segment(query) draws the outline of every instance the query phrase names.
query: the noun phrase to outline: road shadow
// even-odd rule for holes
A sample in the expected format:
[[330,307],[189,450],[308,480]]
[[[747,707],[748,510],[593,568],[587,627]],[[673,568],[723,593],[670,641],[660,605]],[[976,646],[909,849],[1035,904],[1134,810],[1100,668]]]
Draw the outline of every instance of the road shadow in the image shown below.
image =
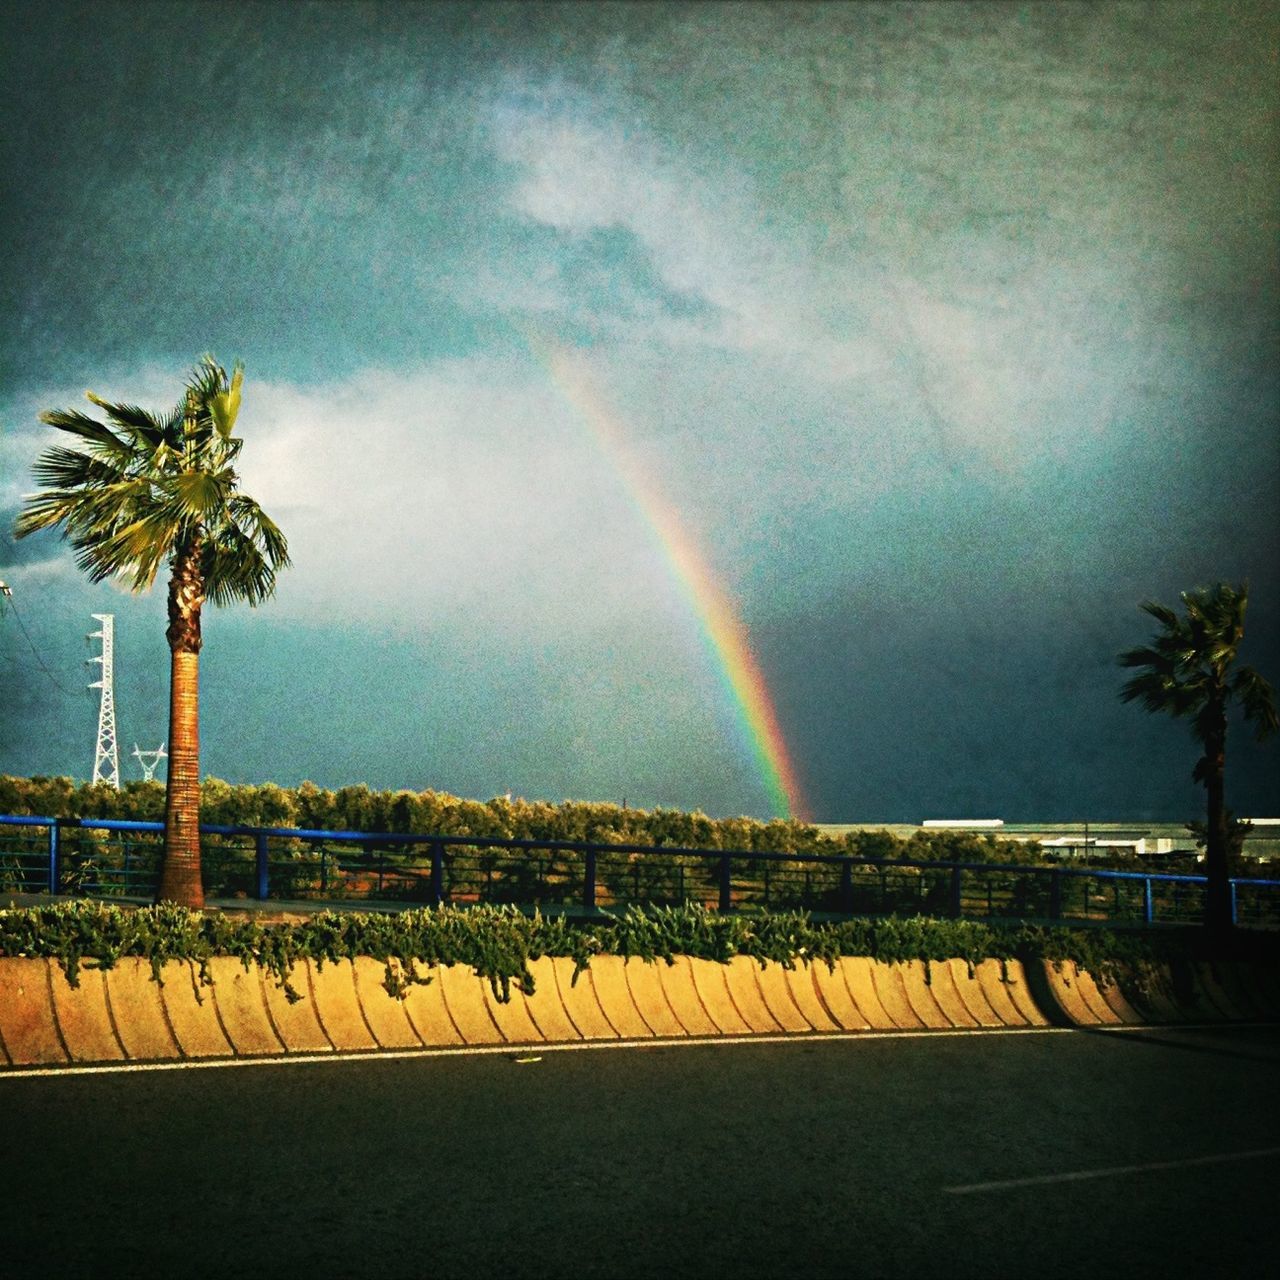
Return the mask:
[[[1146,1028],[1121,1029],[1098,1026],[1079,1026],[1075,1029],[1083,1034],[1126,1043],[1162,1048],[1172,1048],[1188,1052],[1280,1065],[1280,1029],[1272,1024],[1233,1024],[1231,1025],[1177,1028],[1167,1027],[1154,1029]],[[1274,1051],[1269,1053],[1219,1045],[1189,1042],[1176,1038],[1170,1033],[1193,1034],[1199,1037],[1229,1037],[1241,1031],[1254,1029],[1271,1031],[1277,1040]]]

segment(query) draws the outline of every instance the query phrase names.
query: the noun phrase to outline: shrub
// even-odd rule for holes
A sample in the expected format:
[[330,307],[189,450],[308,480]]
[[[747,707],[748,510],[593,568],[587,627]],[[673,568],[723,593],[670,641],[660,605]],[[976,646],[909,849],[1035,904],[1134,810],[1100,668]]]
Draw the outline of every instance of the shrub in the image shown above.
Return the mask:
[[[576,976],[598,954],[671,961],[679,954],[725,962],[739,954],[792,967],[852,955],[892,962],[964,959],[972,967],[985,959],[1074,961],[1105,982],[1121,966],[1142,969],[1196,952],[1206,944],[1199,932],[1161,934],[1026,927],[994,927],[980,922],[896,917],[815,924],[803,912],[749,916],[716,914],[696,906],[636,910],[579,923],[496,907],[417,909],[394,914],[320,912],[295,923],[263,924],[250,917],[197,913],[169,905],[128,909],[84,901],[0,911],[0,956],[46,956],[58,959],[73,987],[84,962],[110,968],[124,955],[147,959],[158,981],[168,960],[189,960],[197,964],[201,982],[210,981],[206,962],[214,955],[232,956],[270,971],[291,1000],[299,998],[288,983],[292,966],[305,957],[322,964],[365,955],[384,962],[387,992],[402,997],[412,984],[431,981],[431,967],[460,963],[489,980],[498,999],[508,1000],[512,981],[532,994],[531,960],[545,955],[573,958]],[[1252,959],[1278,960],[1280,939],[1261,934],[1235,943]]]

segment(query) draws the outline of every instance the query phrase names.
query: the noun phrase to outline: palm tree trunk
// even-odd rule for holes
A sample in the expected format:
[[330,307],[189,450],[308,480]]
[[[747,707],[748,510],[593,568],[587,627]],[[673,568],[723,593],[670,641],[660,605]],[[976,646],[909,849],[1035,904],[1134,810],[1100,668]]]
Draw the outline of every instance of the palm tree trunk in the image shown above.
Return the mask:
[[165,847],[158,899],[199,910],[204,906],[200,838],[199,690],[200,611],[204,596],[199,543],[193,540],[175,553],[169,589],[169,625],[167,633],[171,652],[169,743],[165,821]]
[[1225,707],[1213,708],[1211,729],[1205,743],[1204,778],[1207,802],[1206,827],[1206,867],[1207,883],[1205,924],[1210,934],[1220,940],[1229,936],[1233,927],[1230,894],[1230,877],[1225,797],[1225,750],[1226,724]]
[[165,818],[165,849],[158,899],[200,910],[204,906],[199,825],[200,787],[199,770],[198,699],[198,653],[176,650],[171,652],[171,674],[168,765]]

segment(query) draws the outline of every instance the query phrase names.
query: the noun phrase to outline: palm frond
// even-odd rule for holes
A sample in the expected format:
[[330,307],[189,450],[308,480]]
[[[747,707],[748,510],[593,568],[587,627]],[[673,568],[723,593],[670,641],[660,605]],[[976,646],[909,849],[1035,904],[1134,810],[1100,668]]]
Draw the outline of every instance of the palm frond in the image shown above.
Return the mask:
[[88,441],[99,448],[115,454],[128,454],[129,445],[103,424],[77,411],[71,410],[49,410],[39,414],[39,420],[48,425],[75,435]]
[[195,393],[198,403],[205,405],[214,397],[228,389],[228,381],[225,371],[210,354],[205,354],[197,363],[188,377],[187,386],[188,390]]
[[1274,691],[1269,682],[1251,667],[1242,667],[1235,674],[1230,685],[1231,692],[1239,700],[1246,720],[1255,725],[1255,737],[1263,742],[1280,728],[1280,721],[1275,704]]
[[1164,627],[1169,630],[1177,629],[1179,623],[1179,619],[1173,610],[1154,601],[1144,601],[1139,606],[1142,610],[1152,616]]
[[203,564],[207,594],[216,605],[225,605],[241,599],[254,607],[274,593],[276,576],[273,568],[245,534],[235,525],[229,524],[220,531],[217,539],[210,538],[205,547]]
[[224,440],[229,439],[240,408],[243,377],[243,365],[237,362],[228,388],[213,395],[209,400],[209,406],[216,428]]
[[129,584],[132,590],[139,591],[147,589],[153,583],[158,562],[154,548],[150,548],[142,561],[123,553],[121,547],[110,539],[80,537],[72,534],[70,538],[77,564],[88,576],[92,582],[100,582],[114,576]]
[[36,461],[35,476],[42,489],[26,498],[15,527],[19,536],[57,527],[72,546],[77,564],[96,582],[115,576],[138,590],[147,589],[177,549],[195,540],[201,545],[207,593],[217,604],[242,599],[256,605],[274,590],[276,571],[289,563],[285,536],[250,497],[237,492],[238,477],[232,465],[244,442],[231,434],[241,398],[243,366],[237,363],[231,376],[209,355],[192,369],[182,401],[165,414],[154,414],[134,404],[109,402],[89,392],[89,399],[107,415],[105,424],[76,411],[52,410],[41,415],[41,420],[82,440],[82,449],[51,447]]
[[269,518],[256,501],[247,495],[237,493],[228,503],[229,513],[245,534],[260,549],[274,569],[283,569],[290,564],[287,542],[279,527]]
[[42,487],[69,490],[113,483],[122,477],[120,466],[75,450],[55,446],[48,449],[38,457],[32,468],[34,477]]
[[1119,665],[1126,668],[1149,666],[1156,669],[1172,671],[1175,664],[1168,656],[1155,649],[1143,646],[1132,649],[1118,655],[1116,660]]
[[92,547],[94,560],[100,569],[100,578],[115,575],[131,581],[135,590],[144,590],[151,585],[160,566],[168,557],[183,532],[182,524],[169,518],[164,511],[152,511],[114,529],[105,536],[97,536],[85,545]]
[[134,521],[157,505],[156,489],[149,477],[127,476],[116,481],[77,491],[78,500],[75,511],[68,521],[70,527],[86,534],[107,535],[122,524]]
[[173,496],[175,510],[192,522],[206,522],[216,519],[230,496],[234,479],[234,473],[197,470],[180,472],[172,477],[168,486]]
[[1118,655],[1119,666],[1139,670],[1120,690],[1121,700],[1140,702],[1146,710],[1191,717],[1191,732],[1206,750],[1193,776],[1203,782],[1217,769],[1225,744],[1227,707],[1234,699],[1240,702],[1246,720],[1253,723],[1260,740],[1280,729],[1272,686],[1250,667],[1236,667],[1248,602],[1248,584],[1221,583],[1181,594],[1184,615],[1148,601],[1140,607],[1161,622],[1163,630],[1147,644]]
[[74,511],[82,496],[76,491],[48,491],[28,496],[24,499],[24,506],[15,521],[14,530],[17,537],[22,538],[39,531],[53,527],[64,522]]
[[103,410],[111,421],[131,438],[154,449],[165,441],[165,422],[148,411],[134,405],[108,402],[91,391],[86,391],[86,398]]
[[1197,699],[1194,691],[1168,673],[1148,670],[1127,681],[1120,691],[1120,699],[1125,702],[1138,701],[1145,710],[1151,713],[1166,713],[1178,717],[1190,714],[1195,710]]
[[183,419],[185,410],[185,401],[179,401],[164,417],[157,419],[158,424],[162,427],[166,444],[170,447],[175,449],[181,444]]

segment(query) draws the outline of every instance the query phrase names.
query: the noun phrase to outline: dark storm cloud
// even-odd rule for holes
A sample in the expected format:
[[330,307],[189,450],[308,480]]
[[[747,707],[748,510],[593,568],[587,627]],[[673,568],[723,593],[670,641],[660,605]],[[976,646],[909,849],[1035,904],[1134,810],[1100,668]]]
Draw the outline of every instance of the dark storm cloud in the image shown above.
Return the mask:
[[[1249,647],[1261,667],[1280,647],[1275,85],[1276,11],[1268,4],[546,4],[56,4],[10,8],[0,89],[5,174],[0,506],[28,490],[37,409],[74,402],[85,385],[164,405],[199,351],[249,361],[247,480],[291,532],[297,564],[267,611],[211,622],[208,767],[239,777],[432,784],[469,793],[620,794],[723,811],[764,804],[733,716],[628,493],[524,345],[531,328],[578,346],[635,447],[741,606],[819,817],[917,818],[943,810],[1031,817],[1180,815],[1195,806],[1183,733],[1118,705],[1112,655],[1146,636],[1136,603],[1225,577],[1253,580]],[[13,562],[37,640],[52,655],[86,606],[157,610],[74,584],[58,544],[42,539]],[[0,769],[83,772],[74,718],[37,733],[29,689],[7,714]],[[1280,804],[1264,758],[1240,744],[1235,808],[1256,811]],[[41,677],[8,629],[0,637],[10,669]],[[136,677],[138,719],[155,719],[159,693]]]

